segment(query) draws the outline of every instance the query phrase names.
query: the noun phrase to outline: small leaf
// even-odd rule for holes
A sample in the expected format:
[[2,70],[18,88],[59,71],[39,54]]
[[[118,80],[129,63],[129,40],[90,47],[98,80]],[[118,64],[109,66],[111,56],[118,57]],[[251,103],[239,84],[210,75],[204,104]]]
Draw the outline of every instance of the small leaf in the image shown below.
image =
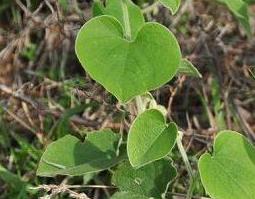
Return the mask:
[[182,59],[180,65],[178,69],[178,73],[177,71],[178,74],[182,74],[190,76],[199,77],[197,78],[202,78],[202,76],[195,66],[188,60],[186,59]]
[[114,18],[110,16],[99,16],[91,20],[84,25],[79,32],[76,41],[76,53],[82,65],[92,78],[101,84],[110,92],[117,97],[118,100],[124,103],[127,102],[136,96],[158,88],[173,78],[180,63],[181,54],[179,45],[174,35],[165,27],[157,23],[146,23],[139,31],[135,40],[130,41],[125,39],[123,33],[123,29],[120,23]]
[[247,140],[244,136],[236,132],[230,131],[221,131],[217,136],[215,140],[214,147],[214,151],[212,155],[207,153],[202,156],[199,161],[199,169],[202,181],[203,184],[207,192],[212,198],[223,199],[255,199],[255,177],[255,148]]
[[[115,17],[122,25],[124,28],[124,20],[121,3],[122,0],[108,0],[106,3],[106,7],[103,6],[101,2],[95,2],[93,8],[93,10],[94,16],[107,15]],[[142,13],[139,7],[136,5],[130,0],[126,0],[129,18],[129,20],[131,31],[131,38],[135,38],[137,34],[140,29],[145,23],[145,21]]]
[[242,25],[248,34],[251,35],[251,28],[249,20],[248,10],[248,6],[246,2],[242,0],[217,0],[220,2],[226,5],[239,21]]
[[37,171],[37,175],[42,176],[68,175],[73,176],[82,175],[86,173],[98,172],[109,168],[115,165],[122,160],[124,157],[123,153],[119,156],[116,155],[116,150],[120,136],[116,134],[109,130],[103,131],[90,133],[87,137],[84,143],[75,137],[70,135],[68,135],[50,144],[47,148],[42,157]]
[[158,160],[168,155],[175,144],[177,133],[177,128],[175,123],[171,123],[167,124],[164,117],[161,112],[155,109],[151,109],[144,112],[137,117],[131,127],[128,136],[127,149],[130,162],[133,167],[140,167],[151,162]]
[[161,194],[165,193],[169,183],[175,178],[176,174],[176,169],[172,165],[171,160],[161,159],[163,160],[156,161],[143,167],[139,169],[134,169],[127,161],[121,164],[113,175],[113,179],[112,182],[122,191],[127,191],[146,196],[151,197],[161,198]]
[[176,14],[176,13],[178,10],[180,6],[181,2],[181,0],[159,0],[162,4],[170,10],[173,15]]
[[114,194],[111,198],[112,199],[151,199],[145,196],[130,192],[118,192]]
[[102,3],[103,2],[98,1],[94,1],[92,5],[92,12],[94,17],[102,15],[104,15],[104,7]]

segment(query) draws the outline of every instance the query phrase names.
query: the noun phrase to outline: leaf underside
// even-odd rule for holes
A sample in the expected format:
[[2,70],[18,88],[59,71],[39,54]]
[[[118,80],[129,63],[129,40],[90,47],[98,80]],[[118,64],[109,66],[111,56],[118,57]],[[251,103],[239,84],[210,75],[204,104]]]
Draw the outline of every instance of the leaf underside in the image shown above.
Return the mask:
[[39,165],[37,172],[37,175],[41,176],[45,176],[66,175],[74,176],[81,175],[88,173],[96,172],[104,170],[109,168],[115,165],[124,159],[124,155],[122,154],[118,156],[116,154],[116,147],[119,139],[119,135],[115,134],[109,130],[102,131],[89,134],[84,142],[82,142],[74,136],[68,135],[52,143],[48,146],[41,159]]

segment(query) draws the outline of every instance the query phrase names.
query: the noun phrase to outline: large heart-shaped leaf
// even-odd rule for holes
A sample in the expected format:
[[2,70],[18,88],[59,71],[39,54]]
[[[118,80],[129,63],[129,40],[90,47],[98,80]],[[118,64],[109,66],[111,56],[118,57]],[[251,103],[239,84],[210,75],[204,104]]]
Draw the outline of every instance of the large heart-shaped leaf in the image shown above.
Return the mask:
[[86,138],[85,142],[82,142],[74,136],[68,135],[52,143],[48,146],[41,159],[39,165],[37,172],[37,175],[42,176],[69,175],[73,176],[82,175],[86,173],[96,172],[107,169],[112,166],[123,160],[124,156],[123,154],[116,156],[116,150],[117,146],[120,136],[116,134],[109,130],[99,132],[91,133]]
[[254,199],[255,197],[255,148],[249,143],[245,137],[240,134],[236,132],[230,131],[224,131],[219,133],[215,140],[214,147],[214,151],[212,155],[207,153],[202,156],[199,161],[199,169],[201,176],[202,182],[207,192],[212,198],[223,199]]
[[218,0],[218,1],[227,5],[227,6],[239,21],[242,25],[248,34],[251,34],[251,27],[249,22],[248,7],[247,3],[245,1],[241,0]]
[[176,13],[178,10],[180,6],[181,2],[181,0],[159,0],[162,4],[170,10],[172,14],[176,14]]
[[138,169],[134,169],[127,161],[121,164],[114,173],[112,182],[122,191],[126,191],[131,192],[149,197],[161,198],[161,195],[166,192],[169,183],[175,178],[176,174],[176,169],[172,165],[171,160],[161,159],[163,160],[156,161],[143,167]]
[[110,16],[99,16],[91,20],[84,25],[79,32],[76,41],[76,53],[85,70],[89,73],[91,77],[101,84],[110,92],[118,98],[122,102],[126,102],[137,96],[159,87],[166,83],[175,75],[181,59],[180,49],[177,41],[173,34],[165,27],[157,23],[147,23],[138,31],[136,39],[131,41],[124,39],[122,26],[116,19]]
[[[122,8],[122,0],[107,0],[106,3],[106,7],[103,6],[101,2],[95,2],[93,7],[94,13],[94,15],[98,16],[103,15],[107,15],[115,17],[122,25],[124,27],[125,25],[123,13]],[[145,22],[143,15],[139,7],[134,4],[131,0],[125,0],[126,5],[127,7],[131,32],[131,38],[135,38],[137,34],[137,33],[144,24]]]
[[133,167],[140,167],[153,161],[158,160],[168,155],[171,150],[175,144],[177,133],[177,128],[175,123],[166,124],[165,118],[160,111],[155,109],[151,109],[144,112],[137,117],[131,127],[128,136],[127,149],[130,162]]

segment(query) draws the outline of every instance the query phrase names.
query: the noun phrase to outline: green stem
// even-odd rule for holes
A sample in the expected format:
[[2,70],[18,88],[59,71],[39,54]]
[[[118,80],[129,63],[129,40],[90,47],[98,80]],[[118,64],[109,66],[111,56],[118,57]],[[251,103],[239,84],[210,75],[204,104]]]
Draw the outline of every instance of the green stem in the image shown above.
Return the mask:
[[135,99],[136,103],[137,113],[139,114],[145,111],[146,109],[146,108],[142,100],[142,97],[141,96],[137,96]]
[[127,4],[126,0],[121,0],[121,4],[123,15],[124,26],[125,32],[125,37],[127,40],[131,40],[131,29],[130,25],[129,16]]
[[192,168],[188,159],[187,153],[186,152],[182,143],[183,132],[179,131],[177,138],[177,144],[178,148],[183,160],[187,170],[190,180],[190,186],[186,199],[190,199],[192,198],[193,186],[194,180],[194,176]]

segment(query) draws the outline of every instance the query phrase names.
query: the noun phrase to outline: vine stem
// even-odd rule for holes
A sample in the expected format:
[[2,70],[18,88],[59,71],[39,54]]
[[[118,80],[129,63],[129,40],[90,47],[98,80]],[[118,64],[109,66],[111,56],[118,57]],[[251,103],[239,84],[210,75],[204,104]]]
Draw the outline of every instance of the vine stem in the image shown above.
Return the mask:
[[187,154],[182,143],[183,132],[179,131],[178,130],[177,142],[176,140],[178,148],[181,155],[184,163],[186,167],[190,180],[190,184],[189,189],[187,194],[186,199],[191,199],[192,197],[193,187],[195,176],[194,176],[192,168],[190,162],[189,162]]
[[141,96],[137,96],[135,99],[136,103],[137,113],[139,114],[145,111],[146,109],[146,108],[142,100],[142,97]]
[[[189,190],[187,194],[186,199],[191,199],[193,190],[194,177],[193,173],[192,168],[188,159],[187,153],[186,152],[183,146],[182,142],[183,132],[179,131],[178,133],[177,140],[177,145],[183,160],[187,169],[189,175],[190,181],[190,185]],[[121,0],[121,4],[123,16],[124,26],[124,34],[126,39],[130,41],[131,39],[131,29],[129,17],[128,8],[126,0]],[[135,98],[137,109],[138,114],[143,112],[146,108],[144,104],[143,103],[141,96],[138,96]],[[158,5],[157,3],[159,2],[155,2],[151,7],[152,8],[156,8],[154,7]]]

